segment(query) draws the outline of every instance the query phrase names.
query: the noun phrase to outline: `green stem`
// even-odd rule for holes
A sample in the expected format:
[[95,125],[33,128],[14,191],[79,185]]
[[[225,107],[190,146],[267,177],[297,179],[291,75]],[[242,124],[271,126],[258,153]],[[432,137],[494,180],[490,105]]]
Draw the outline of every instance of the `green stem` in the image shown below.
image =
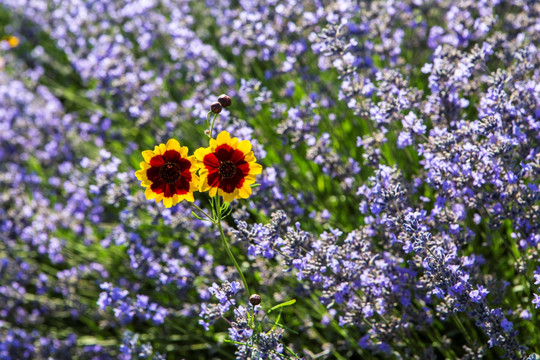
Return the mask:
[[218,117],[218,114],[215,114],[210,127],[209,137],[212,139],[213,138],[212,133],[213,135],[213,130],[216,118]]
[[[210,110],[207,114],[206,121],[206,127],[208,130],[209,132],[210,126],[209,119],[211,112]],[[211,136],[208,133],[209,137]]]
[[219,195],[218,195],[216,210],[218,215],[217,220],[217,225],[219,229],[222,241],[226,251],[232,261],[238,272],[241,278],[249,298],[251,294],[247,282],[243,273],[230,248],[227,240],[225,236],[221,222],[221,207],[219,199]]
[[194,203],[190,204],[193,206],[203,214],[211,221],[213,222],[213,218],[202,209]]
[[246,291],[249,297],[251,295],[247,282],[239,265],[236,260],[229,246],[225,236],[223,230],[221,223],[221,221],[219,221],[217,225],[219,229],[224,246],[228,254],[235,266],[239,274],[246,289]]

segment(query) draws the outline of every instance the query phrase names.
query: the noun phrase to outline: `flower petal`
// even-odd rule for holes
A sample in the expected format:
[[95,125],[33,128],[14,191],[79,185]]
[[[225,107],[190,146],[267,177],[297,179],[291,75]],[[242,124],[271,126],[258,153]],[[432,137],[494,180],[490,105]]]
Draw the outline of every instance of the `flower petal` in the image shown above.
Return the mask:
[[165,184],[165,187],[164,194],[166,198],[172,198],[176,192],[177,191],[176,188],[175,184]]
[[165,162],[170,163],[170,162],[174,163],[178,163],[181,158],[181,155],[179,151],[177,150],[166,150],[162,156],[163,157]]
[[174,185],[175,189],[175,193],[178,194],[182,195],[190,191],[191,186],[190,185],[190,181],[184,177],[181,177]]
[[238,150],[234,150],[230,159],[230,160],[234,162],[237,166],[243,163],[245,163],[245,155],[242,151]]
[[153,151],[149,150],[146,150],[142,152],[142,155],[145,161],[145,162],[150,163],[150,160],[156,155]]
[[175,139],[169,139],[166,145],[166,150],[176,150],[179,154],[180,152],[180,148],[181,150],[180,143]]
[[198,162],[195,156],[193,155],[186,158],[190,163],[191,164],[190,167],[189,171],[193,173],[195,172],[199,169],[197,165],[198,163]]
[[245,199],[249,197],[252,193],[252,189],[250,185],[246,183],[239,189],[238,190],[238,194],[240,198],[244,198]]
[[217,145],[218,146],[224,144],[231,145],[231,139],[230,135],[227,131],[223,131],[219,133],[216,139]]
[[189,152],[188,147],[182,147],[180,153],[181,153],[181,157],[183,158],[187,158],[188,152]]
[[206,147],[208,148],[201,148],[197,149],[194,153],[195,158],[199,161],[202,162],[205,156],[211,153],[212,152],[210,147]]
[[250,141],[248,140],[243,140],[238,143],[237,149],[241,151],[246,155],[251,152],[252,146]]
[[210,190],[211,188],[212,187],[208,184],[208,180],[207,176],[201,176],[199,184],[199,191],[201,192],[205,192]]
[[146,173],[147,179],[153,182],[156,182],[161,181],[160,176],[160,168],[158,167],[151,167],[150,169],[146,170]]
[[157,194],[153,191],[152,191],[151,187],[147,187],[145,191],[145,195],[148,200],[151,200],[156,198]]
[[239,138],[235,137],[231,139],[230,146],[234,149],[236,150],[238,146],[238,139]]
[[218,172],[216,171],[212,172],[211,172],[205,177],[207,177],[207,181],[210,187],[218,187],[220,182],[220,177]]
[[219,168],[219,164],[220,164],[218,157],[213,153],[209,153],[211,154],[206,155],[203,160],[202,162],[204,166],[207,170],[215,170]]
[[262,166],[260,164],[254,163],[249,163],[250,167],[249,175],[250,174],[254,174],[252,175],[260,174],[262,171]]
[[249,162],[255,162],[256,160],[255,155],[254,157],[253,152],[249,152],[251,153],[246,154],[244,158],[244,161]]
[[197,181],[193,181],[190,183],[189,192],[191,192],[191,193],[195,191],[198,191],[199,186],[199,182],[197,177]]
[[[209,170],[205,168],[201,169],[200,169],[198,173],[199,177],[202,178],[203,176],[207,176],[209,174]],[[214,172],[216,171],[211,171]]]
[[249,174],[250,170],[250,166],[249,163],[243,161],[236,164],[237,168],[237,170],[241,172],[244,176],[245,175]]
[[[215,149],[213,154],[218,160],[222,162],[225,161],[230,161],[234,154],[236,150],[232,149],[229,145],[225,144],[221,144],[223,145],[220,145]],[[210,156],[211,155],[207,155],[207,157],[205,157],[205,159]]]
[[159,144],[159,149],[162,155],[166,152],[167,149],[165,144]]
[[156,155],[149,162],[152,167],[158,167],[162,166],[165,162],[165,161],[162,155]]
[[163,203],[166,208],[170,208],[172,205],[173,201],[173,197],[164,197],[163,199]]
[[223,189],[219,189],[219,195],[221,195],[222,196],[224,201],[228,202],[232,202],[234,200],[235,196],[234,191],[230,193],[227,192],[222,190]]
[[255,183],[256,180],[255,175],[249,174],[244,177],[244,179],[245,183],[250,185],[254,183]]
[[193,193],[189,193],[182,195],[178,195],[179,200],[185,200],[190,202],[194,202],[194,198]]
[[191,173],[190,190],[190,191],[194,191],[193,188],[196,189],[197,189],[200,182],[200,180],[199,176],[193,173]]
[[147,170],[142,169],[135,172],[135,174],[136,178],[141,181],[148,180],[147,174]]

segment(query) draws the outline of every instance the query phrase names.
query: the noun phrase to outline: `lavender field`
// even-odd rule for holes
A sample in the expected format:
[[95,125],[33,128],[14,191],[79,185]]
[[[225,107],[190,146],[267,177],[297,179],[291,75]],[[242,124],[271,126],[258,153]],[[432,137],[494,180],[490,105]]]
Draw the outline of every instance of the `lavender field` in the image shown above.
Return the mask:
[[540,0],[205,0],[0,0],[0,360],[37,359],[176,359],[540,359]]

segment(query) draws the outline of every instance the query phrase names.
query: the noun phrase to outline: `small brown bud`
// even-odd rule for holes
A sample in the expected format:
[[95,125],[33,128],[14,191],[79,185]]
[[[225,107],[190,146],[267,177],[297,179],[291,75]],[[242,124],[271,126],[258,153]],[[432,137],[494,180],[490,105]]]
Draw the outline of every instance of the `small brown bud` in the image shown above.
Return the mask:
[[219,102],[215,102],[211,104],[211,111],[216,114],[219,114],[222,110],[222,106]]
[[260,304],[261,302],[261,296],[257,294],[254,294],[250,296],[249,301],[251,305],[255,306]]
[[218,102],[225,108],[229,107],[230,106],[232,102],[231,98],[228,95],[224,94],[223,94],[218,97]]

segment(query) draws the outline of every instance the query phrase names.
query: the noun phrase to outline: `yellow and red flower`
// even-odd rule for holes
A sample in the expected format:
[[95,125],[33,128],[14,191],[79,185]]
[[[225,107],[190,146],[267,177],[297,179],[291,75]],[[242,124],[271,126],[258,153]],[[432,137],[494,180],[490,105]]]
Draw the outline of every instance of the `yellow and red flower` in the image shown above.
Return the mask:
[[247,140],[238,141],[238,138],[231,138],[227,131],[223,131],[214,139],[210,139],[210,146],[206,148],[200,148],[194,152],[197,160],[197,165],[200,169],[199,174],[200,178],[199,189],[200,192],[208,191],[211,198],[217,194],[221,195],[225,201],[230,202],[236,198],[248,198],[252,192],[251,185],[255,183],[255,175],[260,174],[262,170],[262,166],[256,163],[256,159],[253,153],[251,143]]
[[193,191],[197,190],[199,182],[199,178],[196,174],[197,169],[195,156],[187,156],[188,152],[188,147],[181,147],[178,141],[174,139],[170,139],[166,144],[161,144],[155,147],[153,151],[147,150],[142,152],[144,161],[140,163],[141,170],[136,171],[135,176],[141,181],[141,185],[146,187],[145,194],[148,200],[154,199],[158,204],[162,199],[166,209],[172,206],[183,200],[194,202]]

